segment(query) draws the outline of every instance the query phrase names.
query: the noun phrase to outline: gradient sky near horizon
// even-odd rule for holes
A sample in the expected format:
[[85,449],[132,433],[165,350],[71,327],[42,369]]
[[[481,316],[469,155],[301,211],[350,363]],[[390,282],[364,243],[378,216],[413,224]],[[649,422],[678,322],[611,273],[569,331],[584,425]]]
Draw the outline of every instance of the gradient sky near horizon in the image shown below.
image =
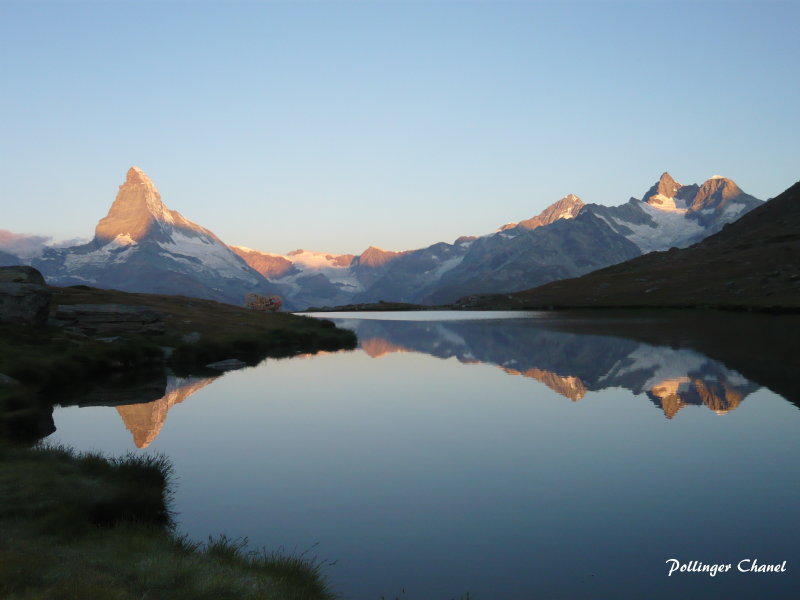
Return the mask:
[[799,2],[775,0],[737,1],[350,1],[310,2],[0,1],[1,131],[0,139],[1,229],[63,238],[90,238],[99,219],[105,215],[130,165],[138,165],[153,179],[167,206],[217,233],[225,242],[281,253],[297,248],[358,253],[370,245],[399,250],[491,231],[507,222],[528,218],[570,192],[586,201],[614,205],[642,195],[666,169],[681,183],[699,183],[716,173],[731,177],[747,192],[766,200],[800,179]]

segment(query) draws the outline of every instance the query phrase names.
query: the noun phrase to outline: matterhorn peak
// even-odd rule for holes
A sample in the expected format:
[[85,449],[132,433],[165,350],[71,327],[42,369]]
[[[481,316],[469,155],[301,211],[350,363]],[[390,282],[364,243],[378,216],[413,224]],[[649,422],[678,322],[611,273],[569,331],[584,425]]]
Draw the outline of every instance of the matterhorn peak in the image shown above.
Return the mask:
[[142,169],[136,166],[131,166],[127,173],[126,179],[126,183],[137,184],[135,183],[140,183],[153,185],[151,180],[144,172]]
[[168,209],[163,203],[160,195],[154,183],[139,167],[133,166],[127,172],[125,182],[120,186],[115,200],[106,216],[100,220],[96,228],[95,237],[96,241],[103,244],[118,239],[126,244],[136,243],[146,236],[168,239],[167,229],[189,230],[213,236],[210,232],[186,219],[180,213]]

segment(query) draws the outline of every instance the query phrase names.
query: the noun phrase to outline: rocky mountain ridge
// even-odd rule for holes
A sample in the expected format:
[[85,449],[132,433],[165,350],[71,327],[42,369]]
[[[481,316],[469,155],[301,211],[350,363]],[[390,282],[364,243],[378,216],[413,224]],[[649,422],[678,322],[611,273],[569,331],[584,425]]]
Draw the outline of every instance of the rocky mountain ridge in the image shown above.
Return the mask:
[[241,305],[247,292],[276,293],[278,289],[249,266],[211,231],[194,223],[164,205],[154,184],[140,168],[131,167],[108,213],[97,225],[94,239],[86,244],[64,248],[48,248],[39,256],[32,259],[31,264],[42,272],[49,283],[57,285],[87,285],[95,287],[119,289],[123,291],[187,295]]
[[[0,243],[0,263],[17,264],[24,261],[38,268],[50,282],[59,285],[86,285],[131,291],[182,294],[242,305],[246,292],[281,295],[288,309],[385,301],[444,305],[469,294],[514,292],[558,280],[574,277],[656,250],[687,246],[712,234],[761,203],[727,178],[715,176],[701,184],[681,185],[666,172],[640,199],[633,198],[619,206],[588,205],[572,193],[558,200],[534,217],[505,225],[483,236],[461,236],[452,243],[441,242],[415,250],[393,251],[371,246],[359,255],[318,252],[300,249],[283,255],[237,246],[228,246],[213,233],[165,206],[154,184],[141,169],[132,166],[106,216],[97,223],[94,238],[88,243],[64,248],[48,247],[40,254],[25,259]],[[19,241],[14,233],[5,237]]]
[[[797,310],[800,306],[800,181],[778,196],[762,204],[715,234],[688,248],[656,252],[573,279],[554,282],[508,296],[478,297],[462,302],[465,306],[507,308],[554,306],[565,307],[645,307],[649,306],[670,307],[714,306],[719,307],[777,307]],[[726,204],[725,191],[731,187],[723,182],[710,197],[719,199],[720,204]]]
[[[339,264],[302,261],[290,254],[285,256],[260,252],[256,250],[237,251],[250,265],[284,289],[284,293],[299,306],[329,306],[385,301],[430,304],[446,304],[468,294],[513,292],[549,282],[581,275],[656,250],[687,246],[714,233],[762,203],[744,192],[731,180],[716,175],[702,184],[681,185],[666,172],[640,199],[632,198],[625,204],[613,207],[585,203],[573,194],[564,197],[529,219],[504,225],[492,233],[477,237],[462,236],[451,244],[441,242],[425,248],[400,252],[388,251],[372,246],[363,253]],[[280,274],[271,264],[282,259]]]

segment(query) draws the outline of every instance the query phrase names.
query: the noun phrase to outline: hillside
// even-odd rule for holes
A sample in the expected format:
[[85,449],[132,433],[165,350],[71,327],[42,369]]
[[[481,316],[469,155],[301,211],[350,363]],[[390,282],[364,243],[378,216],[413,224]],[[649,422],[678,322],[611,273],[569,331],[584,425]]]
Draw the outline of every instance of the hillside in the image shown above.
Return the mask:
[[800,309],[800,182],[725,227],[718,233],[688,248],[655,252],[576,278],[551,283],[510,295],[474,296],[461,299],[455,304],[462,308],[620,307],[692,307],[705,306],[731,308],[739,307]]

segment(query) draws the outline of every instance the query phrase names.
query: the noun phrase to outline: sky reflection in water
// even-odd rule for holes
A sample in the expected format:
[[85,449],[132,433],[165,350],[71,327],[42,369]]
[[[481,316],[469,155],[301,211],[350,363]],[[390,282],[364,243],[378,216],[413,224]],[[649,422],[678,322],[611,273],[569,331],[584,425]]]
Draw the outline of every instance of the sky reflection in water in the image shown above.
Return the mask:
[[[542,320],[436,320],[424,321],[349,320],[341,323],[358,330],[361,350],[273,361],[216,379],[192,378],[163,381],[164,397],[148,404],[58,409],[54,439],[82,448],[121,452],[137,445],[172,457],[178,476],[176,503],[182,530],[198,540],[215,533],[249,537],[252,545],[301,552],[318,542],[312,553],[337,564],[327,569],[336,589],[350,598],[408,597],[451,598],[470,592],[474,598],[567,598],[782,597],[797,586],[800,483],[795,475],[800,449],[798,408],[717,361],[692,350],[658,347],[623,338],[562,332],[542,326]],[[734,564],[747,557],[764,563],[788,561],[786,574],[667,574],[667,558]],[[113,394],[100,391],[92,401],[113,405]]]

